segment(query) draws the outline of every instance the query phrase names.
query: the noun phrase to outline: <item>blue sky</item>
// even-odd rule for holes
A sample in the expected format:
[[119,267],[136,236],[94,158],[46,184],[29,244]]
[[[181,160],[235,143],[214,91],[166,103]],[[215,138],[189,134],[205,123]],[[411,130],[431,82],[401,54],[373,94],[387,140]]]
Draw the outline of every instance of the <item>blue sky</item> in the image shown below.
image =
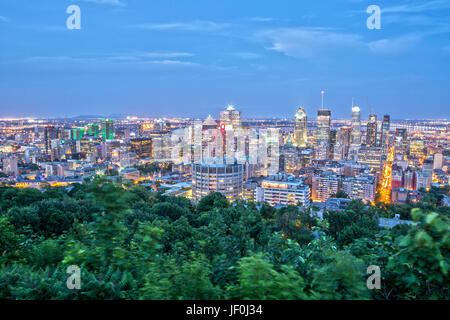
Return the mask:
[[[217,117],[219,110],[231,103],[243,112],[244,117],[292,117],[299,106],[304,106],[309,117],[314,118],[320,105],[320,91],[325,90],[325,106],[331,108],[333,118],[350,118],[352,96],[361,108],[363,118],[367,118],[370,108],[380,116],[388,112],[394,118],[450,118],[450,0],[402,1],[325,0],[321,1],[211,0],[2,0],[0,4],[0,116],[73,116],[83,114],[125,114],[143,116]],[[67,30],[66,25],[66,8],[73,3],[81,7],[81,30]],[[381,30],[368,30],[366,8],[373,3],[381,8]]]

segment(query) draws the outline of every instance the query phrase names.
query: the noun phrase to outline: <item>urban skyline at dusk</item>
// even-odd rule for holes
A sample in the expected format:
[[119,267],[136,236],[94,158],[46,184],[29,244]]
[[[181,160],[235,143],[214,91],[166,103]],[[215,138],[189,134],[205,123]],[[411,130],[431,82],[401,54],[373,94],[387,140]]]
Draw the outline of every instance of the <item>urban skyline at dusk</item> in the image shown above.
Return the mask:
[[[362,116],[365,120],[371,112],[380,115],[388,113],[395,119],[443,119],[449,117],[450,85],[450,51],[448,15],[450,8],[448,1],[381,1],[381,29],[369,30],[366,25],[368,1],[325,1],[318,4],[303,4],[292,1],[276,8],[269,1],[229,2],[212,3],[208,1],[177,1],[175,5],[160,1],[145,2],[132,0],[102,1],[49,1],[29,2],[21,0],[0,3],[0,117],[53,117],[122,114],[153,117],[203,117],[228,104],[236,105],[250,118],[289,118],[300,105],[312,119],[320,106],[320,91],[325,90],[325,106],[333,111],[333,119],[345,119],[351,112],[352,97],[362,111]],[[79,5],[81,12],[81,30],[66,29],[67,6]]]

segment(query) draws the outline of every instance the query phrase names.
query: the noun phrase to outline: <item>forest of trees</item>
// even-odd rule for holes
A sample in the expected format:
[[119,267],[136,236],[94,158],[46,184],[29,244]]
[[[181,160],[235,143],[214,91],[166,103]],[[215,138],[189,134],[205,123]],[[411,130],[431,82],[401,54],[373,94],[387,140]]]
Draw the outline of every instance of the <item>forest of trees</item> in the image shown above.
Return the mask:
[[[43,192],[32,188],[24,189],[0,186],[0,299],[362,299],[450,299],[449,267],[450,261],[449,208],[437,207],[437,199],[430,196],[422,203],[405,207],[386,206],[368,207],[359,201],[353,201],[344,212],[326,212],[322,221],[293,206],[276,209],[264,204],[243,203],[231,204],[220,194],[210,194],[194,206],[185,198],[163,196],[137,185],[118,185],[99,179],[89,183],[72,185],[68,188],[49,188]],[[391,216],[398,211],[419,223],[415,226],[401,225],[389,230],[379,228],[377,217]],[[369,290],[366,286],[368,265],[378,265],[381,270],[381,290]],[[67,268],[70,264],[81,267],[81,289],[67,289]]]

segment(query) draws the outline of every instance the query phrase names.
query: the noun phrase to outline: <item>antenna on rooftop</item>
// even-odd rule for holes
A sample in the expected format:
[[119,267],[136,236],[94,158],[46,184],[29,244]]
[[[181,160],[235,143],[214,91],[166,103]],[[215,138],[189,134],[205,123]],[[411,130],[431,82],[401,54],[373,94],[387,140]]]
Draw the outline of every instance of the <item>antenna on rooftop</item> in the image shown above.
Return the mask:
[[325,92],[323,89],[321,92],[321,108],[323,111],[324,103],[324,96]]

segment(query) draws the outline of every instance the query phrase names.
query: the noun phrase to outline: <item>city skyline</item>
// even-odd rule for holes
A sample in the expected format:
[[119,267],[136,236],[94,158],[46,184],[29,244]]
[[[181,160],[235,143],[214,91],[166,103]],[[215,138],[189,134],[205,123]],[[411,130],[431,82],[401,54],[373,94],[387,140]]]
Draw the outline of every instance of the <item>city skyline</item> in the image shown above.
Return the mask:
[[[42,1],[25,5],[21,0],[0,5],[0,112],[0,117],[69,117],[91,114],[109,115],[126,113],[133,116],[201,118],[228,104],[236,105],[249,118],[291,118],[299,106],[304,107],[309,119],[314,119],[321,104],[320,91],[325,90],[325,107],[332,110],[332,119],[347,119],[351,116],[352,97],[361,110],[361,119],[367,121],[369,114],[390,114],[393,119],[449,119],[450,79],[447,71],[450,67],[448,35],[450,28],[447,18],[450,6],[446,1],[391,1],[378,3],[381,9],[381,30],[369,30],[366,25],[368,1],[329,1],[319,4],[301,4],[291,1],[279,7],[268,1],[241,3],[234,1],[211,3],[200,1],[193,4],[180,0],[175,7],[160,1],[149,3],[130,0],[104,1]],[[75,4],[81,8],[81,30],[66,29],[67,7]]]

